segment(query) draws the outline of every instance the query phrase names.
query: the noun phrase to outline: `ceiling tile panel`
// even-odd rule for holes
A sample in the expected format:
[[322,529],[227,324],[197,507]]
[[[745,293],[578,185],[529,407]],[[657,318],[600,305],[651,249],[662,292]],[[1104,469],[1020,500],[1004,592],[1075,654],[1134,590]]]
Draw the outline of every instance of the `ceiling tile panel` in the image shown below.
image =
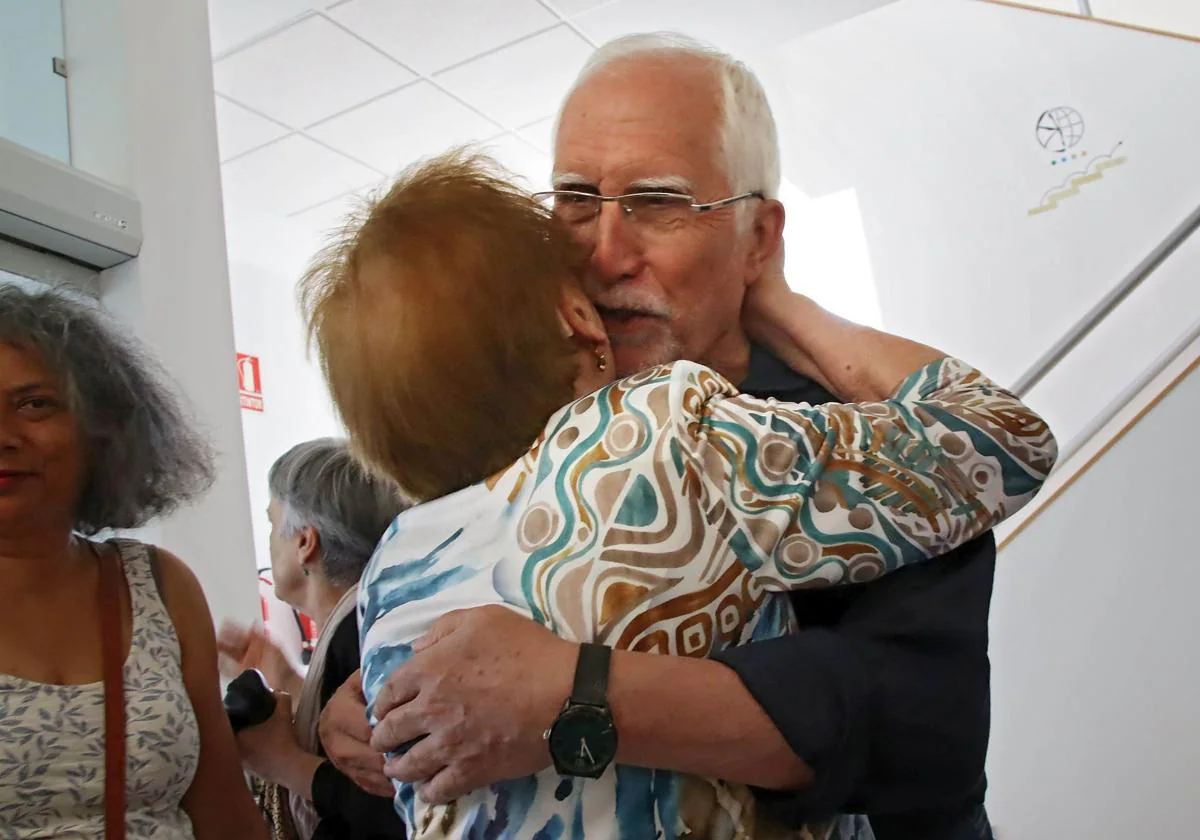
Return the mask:
[[437,81],[462,99],[508,128],[526,125],[553,115],[574,78],[592,50],[589,44],[567,26],[563,25],[437,75]]
[[481,151],[491,156],[518,178],[517,184],[531,191],[550,189],[551,160],[549,156],[536,150],[517,136],[509,134],[494,139],[482,145]]
[[617,0],[576,17],[575,22],[581,31],[599,45],[624,34],[665,30],[680,31],[743,57],[757,56],[807,32],[822,28],[886,4],[894,0],[755,0],[652,0]]
[[313,15],[263,40],[214,63],[214,82],[217,92],[295,128],[306,126],[332,114],[346,110],[414,79],[414,75],[325,18]]
[[504,130],[428,82],[419,82],[314,126],[307,133],[359,160],[386,172],[395,172],[414,160],[444,151],[450,147],[486,139],[501,134]]
[[429,74],[556,24],[556,16],[535,0],[351,0],[330,10],[329,14],[362,37],[418,72]]
[[221,168],[225,202],[279,215],[284,215],[308,208],[346,192],[378,181],[381,174],[302,136],[292,135],[224,164]]
[[218,139],[221,161],[225,160],[275,140],[289,133],[289,129],[273,121],[259,115],[218,95],[215,99]]
[[365,197],[385,182],[381,181],[339,196],[335,198],[288,217],[290,222],[301,229],[304,233],[318,241],[325,239],[329,234],[342,226],[351,212],[355,210]]
[[547,0],[548,4],[553,7],[556,11],[565,17],[572,17],[615,1],[613,0]]
[[300,17],[309,12],[313,5],[307,0],[209,0],[208,4],[212,54],[219,55],[244,44],[249,41]]
[[540,151],[547,155],[553,156],[554,134],[554,129],[557,117],[549,117],[521,128],[518,132],[525,140],[532,144]]

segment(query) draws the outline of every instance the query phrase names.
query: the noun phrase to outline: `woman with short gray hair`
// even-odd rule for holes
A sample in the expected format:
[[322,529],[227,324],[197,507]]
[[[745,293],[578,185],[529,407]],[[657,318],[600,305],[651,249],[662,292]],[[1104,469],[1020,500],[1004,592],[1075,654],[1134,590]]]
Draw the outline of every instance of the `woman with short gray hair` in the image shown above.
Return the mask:
[[189,425],[178,400],[147,353],[95,307],[53,291],[32,291],[0,284],[0,600],[0,744],[0,813],[6,837],[113,837],[122,826],[124,836],[160,840],[265,838],[265,828],[239,775],[237,746],[220,700],[214,633],[205,598],[194,575],[174,554],[133,540],[93,541],[98,531],[136,528],[202,494],[213,477],[212,459],[207,444]]
[[277,833],[303,838],[342,837],[404,837],[404,826],[388,798],[365,793],[324,759],[316,731],[320,712],[335,690],[359,669],[359,642],[355,608],[357,583],[381,536],[404,507],[391,486],[370,476],[352,456],[345,441],[327,438],[300,443],[281,456],[268,472],[271,569],[276,596],[316,622],[320,633],[306,676],[302,678],[261,627],[223,626],[219,642],[227,676],[233,677],[246,668],[258,668],[274,688],[290,695],[292,702],[277,703],[277,714],[267,723],[241,731],[238,738],[246,768],[275,787],[263,800]]

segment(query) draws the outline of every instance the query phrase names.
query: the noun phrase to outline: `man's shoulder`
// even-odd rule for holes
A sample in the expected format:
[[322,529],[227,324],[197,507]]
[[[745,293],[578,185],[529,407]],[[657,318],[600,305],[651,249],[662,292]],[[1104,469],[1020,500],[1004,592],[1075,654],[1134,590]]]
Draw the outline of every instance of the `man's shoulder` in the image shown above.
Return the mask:
[[760,345],[751,345],[748,373],[744,381],[739,386],[741,391],[751,396],[762,398],[772,397],[782,401],[815,405],[841,401],[836,396],[814,381],[796,372]]

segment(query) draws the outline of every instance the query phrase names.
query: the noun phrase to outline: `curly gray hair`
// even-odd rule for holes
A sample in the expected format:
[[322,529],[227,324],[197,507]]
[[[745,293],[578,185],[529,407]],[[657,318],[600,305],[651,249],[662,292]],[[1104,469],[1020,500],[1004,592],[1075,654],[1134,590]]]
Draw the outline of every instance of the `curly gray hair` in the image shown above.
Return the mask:
[[275,461],[268,474],[270,496],[282,507],[281,530],[282,536],[291,536],[303,527],[312,527],[320,537],[321,568],[326,578],[335,585],[349,586],[358,581],[378,542],[394,518],[407,507],[400,499],[391,485],[373,477],[354,459],[346,441],[324,438],[298,444]]
[[61,383],[78,426],[86,464],[84,483],[74,515],[74,530],[87,535],[107,529],[136,528],[205,492],[214,478],[213,455],[207,442],[189,423],[181,403],[161,368],[138,343],[126,337],[100,309],[51,289],[26,290],[13,284],[0,284],[0,340],[36,353]]

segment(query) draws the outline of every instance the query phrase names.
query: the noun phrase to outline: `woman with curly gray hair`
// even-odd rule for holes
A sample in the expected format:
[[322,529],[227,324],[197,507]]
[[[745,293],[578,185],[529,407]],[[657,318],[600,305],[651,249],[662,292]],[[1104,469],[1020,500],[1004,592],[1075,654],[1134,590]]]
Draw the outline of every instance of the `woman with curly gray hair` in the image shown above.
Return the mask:
[[131,540],[94,541],[99,531],[135,528],[204,492],[214,471],[208,445],[188,424],[177,400],[155,364],[98,311],[59,293],[0,285],[0,602],[0,835],[15,837],[265,838],[267,833],[242,778],[236,743],[220,700],[214,630],[203,594],[192,572],[173,553]]

